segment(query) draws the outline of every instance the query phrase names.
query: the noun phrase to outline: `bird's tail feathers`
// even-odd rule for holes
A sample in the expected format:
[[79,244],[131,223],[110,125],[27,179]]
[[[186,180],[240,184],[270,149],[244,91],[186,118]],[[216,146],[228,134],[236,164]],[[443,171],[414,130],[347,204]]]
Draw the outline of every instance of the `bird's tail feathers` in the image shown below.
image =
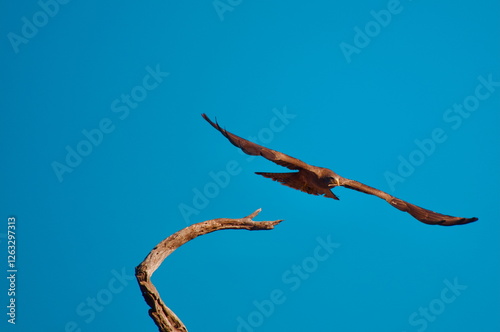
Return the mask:
[[339,198],[329,190],[323,192],[319,192],[314,188],[310,187],[310,185],[301,178],[300,172],[275,173],[260,172],[256,172],[256,174],[261,175],[265,177],[273,180],[279,182],[284,185],[310,194],[317,195],[324,195],[325,197],[332,198],[338,200]]
[[265,177],[284,184],[288,183],[294,180],[295,176],[299,173],[297,172],[276,173],[262,172],[255,172],[255,174],[261,175]]

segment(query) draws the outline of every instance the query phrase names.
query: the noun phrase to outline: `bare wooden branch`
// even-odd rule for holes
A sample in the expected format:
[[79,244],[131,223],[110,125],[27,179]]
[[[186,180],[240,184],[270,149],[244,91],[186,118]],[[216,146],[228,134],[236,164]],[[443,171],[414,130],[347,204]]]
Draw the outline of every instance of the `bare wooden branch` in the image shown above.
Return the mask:
[[141,291],[146,302],[150,307],[149,314],[152,318],[158,327],[160,332],[187,332],[187,329],[175,313],[166,306],[162,300],[156,288],[151,281],[151,277],[164,260],[170,254],[182,245],[199,236],[219,230],[230,229],[263,230],[268,230],[273,229],[275,225],[279,224],[282,220],[256,222],[251,220],[260,213],[261,209],[259,209],[244,218],[236,219],[221,218],[206,221],[191,225],[173,234],[159,243],[149,254],[142,263],[136,267],[135,272]]

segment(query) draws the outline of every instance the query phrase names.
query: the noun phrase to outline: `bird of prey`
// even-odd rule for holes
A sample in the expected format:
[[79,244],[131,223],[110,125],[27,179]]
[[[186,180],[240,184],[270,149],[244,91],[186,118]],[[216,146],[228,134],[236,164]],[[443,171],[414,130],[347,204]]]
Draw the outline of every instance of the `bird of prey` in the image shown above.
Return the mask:
[[277,151],[264,147],[235,135],[220,127],[218,123],[210,120],[206,114],[202,114],[203,118],[207,121],[234,145],[239,148],[248,155],[261,156],[279,165],[295,171],[296,172],[278,173],[256,172],[257,174],[281,183],[286,186],[314,195],[322,195],[326,197],[338,200],[339,198],[330,190],[338,185],[382,198],[394,207],[402,211],[407,212],[416,219],[426,224],[448,226],[458,225],[470,223],[479,219],[477,218],[468,218],[456,217],[440,214],[414,205],[374,188],[354,180],[347,179],[326,168],[313,166],[306,163],[300,160]]

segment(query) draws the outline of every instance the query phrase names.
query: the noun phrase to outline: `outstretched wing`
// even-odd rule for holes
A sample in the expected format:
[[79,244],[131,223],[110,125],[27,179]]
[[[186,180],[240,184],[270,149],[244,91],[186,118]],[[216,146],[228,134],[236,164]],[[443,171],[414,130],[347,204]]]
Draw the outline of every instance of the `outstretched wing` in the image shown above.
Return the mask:
[[220,127],[218,123],[211,121],[206,114],[202,114],[202,117],[208,122],[216,129],[222,133],[232,144],[239,148],[245,153],[249,155],[263,156],[265,158],[277,164],[288,168],[294,170],[307,169],[311,166],[307,164],[298,159],[292,157],[282,153],[259,145],[235,135]]
[[374,195],[385,200],[393,206],[402,211],[407,212],[415,218],[420,221],[427,224],[434,225],[450,226],[470,223],[479,219],[477,218],[469,218],[455,217],[438,213],[425,209],[402,200],[392,196],[382,191],[363,184],[357,181],[346,179],[341,183],[342,186],[368,194]]

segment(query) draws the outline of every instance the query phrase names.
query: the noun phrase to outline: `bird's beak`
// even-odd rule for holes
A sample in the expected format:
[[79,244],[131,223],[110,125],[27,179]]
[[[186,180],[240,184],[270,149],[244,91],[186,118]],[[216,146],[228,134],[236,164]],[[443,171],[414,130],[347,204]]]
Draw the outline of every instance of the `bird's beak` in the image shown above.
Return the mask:
[[340,185],[340,182],[338,178],[335,178],[331,180],[333,181],[329,183],[328,186],[331,187],[335,187]]

